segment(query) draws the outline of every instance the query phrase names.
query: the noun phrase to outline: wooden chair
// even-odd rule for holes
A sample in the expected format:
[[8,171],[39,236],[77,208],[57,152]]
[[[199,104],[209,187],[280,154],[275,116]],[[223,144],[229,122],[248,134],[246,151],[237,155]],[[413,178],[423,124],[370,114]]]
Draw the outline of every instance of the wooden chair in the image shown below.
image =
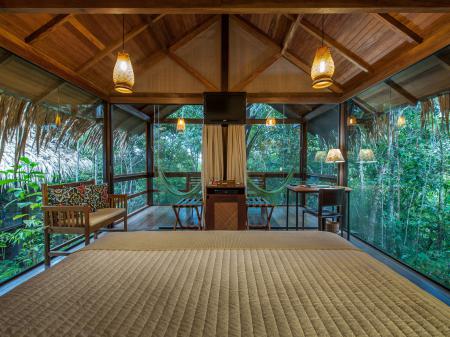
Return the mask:
[[49,205],[48,192],[51,189],[58,189],[72,187],[77,187],[83,185],[95,185],[95,180],[90,181],[53,185],[42,184],[42,188],[43,204],[42,208],[44,215],[44,243],[45,249],[44,254],[46,266],[50,266],[51,256],[69,255],[69,253],[64,251],[52,251],[50,245],[50,235],[54,233],[65,234],[80,234],[84,235],[86,245],[90,244],[90,236],[92,233],[96,237],[99,230],[114,231],[118,230],[104,229],[117,221],[123,219],[124,227],[123,231],[127,231],[127,195],[108,195],[109,203],[110,208],[103,208],[92,212],[90,207],[85,205],[73,206],[53,205]]
[[326,188],[319,190],[318,203],[318,208],[314,209],[305,207],[302,211],[302,229],[305,230],[305,213],[313,215],[317,217],[318,221],[318,230],[324,230],[325,224],[325,219],[333,219],[334,221],[339,220],[340,228],[342,228],[343,209],[345,201],[345,188]]
[[[266,216],[266,220],[267,220],[265,225],[253,225],[249,224],[247,220],[247,228],[250,229],[263,229],[270,230],[271,228],[270,222],[272,217],[273,211],[275,206],[264,198],[255,196],[250,196],[248,197],[247,198],[247,210],[251,208],[260,208],[262,212],[265,210]],[[250,218],[247,215],[247,219]]]

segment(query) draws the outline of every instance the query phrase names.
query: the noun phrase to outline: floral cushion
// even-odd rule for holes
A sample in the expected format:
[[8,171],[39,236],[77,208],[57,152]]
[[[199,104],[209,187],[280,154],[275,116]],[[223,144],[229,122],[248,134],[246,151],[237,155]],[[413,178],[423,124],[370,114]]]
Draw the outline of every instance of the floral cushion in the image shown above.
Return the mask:
[[108,198],[108,184],[102,184],[100,185],[89,185],[85,186],[84,201],[86,203],[91,207],[94,212],[99,209],[111,207]]
[[48,204],[53,205],[76,206],[85,205],[84,196],[85,185],[81,185],[76,187],[51,188],[48,189]]

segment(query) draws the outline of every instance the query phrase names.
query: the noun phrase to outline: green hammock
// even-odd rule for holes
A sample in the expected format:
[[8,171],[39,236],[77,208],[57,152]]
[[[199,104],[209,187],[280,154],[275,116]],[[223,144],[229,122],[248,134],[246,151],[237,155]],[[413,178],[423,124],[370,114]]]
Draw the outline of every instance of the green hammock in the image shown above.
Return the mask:
[[251,190],[265,197],[269,198],[274,196],[274,195],[284,191],[286,187],[289,183],[294,174],[294,169],[292,169],[283,182],[280,187],[270,191],[263,189],[258,186],[248,177],[247,181],[248,187]]
[[201,185],[200,183],[193,187],[194,188],[189,191],[185,192],[179,190],[172,185],[163,171],[157,169],[159,179],[162,184],[162,185],[166,191],[174,195],[181,197],[188,197],[196,195],[201,191]]

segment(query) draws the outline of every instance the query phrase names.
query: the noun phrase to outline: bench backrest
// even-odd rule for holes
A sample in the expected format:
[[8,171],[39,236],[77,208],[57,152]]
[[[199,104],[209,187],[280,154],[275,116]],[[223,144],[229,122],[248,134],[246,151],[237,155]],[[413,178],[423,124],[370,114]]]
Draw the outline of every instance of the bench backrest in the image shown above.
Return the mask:
[[58,184],[50,184],[52,185],[46,184],[42,184],[41,188],[42,192],[42,204],[45,206],[49,205],[48,204],[48,190],[51,189],[57,189],[71,187],[75,187],[83,185],[95,185],[95,180],[91,180],[87,181],[84,181],[68,183]]

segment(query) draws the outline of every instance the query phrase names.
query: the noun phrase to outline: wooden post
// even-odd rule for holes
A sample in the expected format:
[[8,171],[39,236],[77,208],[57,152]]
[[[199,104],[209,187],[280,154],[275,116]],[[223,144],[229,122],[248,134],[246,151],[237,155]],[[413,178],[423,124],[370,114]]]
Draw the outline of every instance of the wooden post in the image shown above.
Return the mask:
[[346,162],[339,164],[338,171],[338,185],[343,186],[347,186],[347,176],[348,164],[347,159],[348,161],[347,150],[347,114],[348,105],[346,102],[339,105],[339,147]]
[[153,128],[154,124],[154,115],[150,120],[146,122],[146,156],[147,186],[147,205],[152,206],[154,202],[153,199],[153,185],[154,161],[154,132]]
[[114,189],[113,170],[113,148],[112,125],[112,114],[113,106],[109,103],[105,103],[104,115],[103,150],[104,151],[103,155],[104,165],[103,164],[104,172],[104,182],[108,184],[108,192],[112,194]]

